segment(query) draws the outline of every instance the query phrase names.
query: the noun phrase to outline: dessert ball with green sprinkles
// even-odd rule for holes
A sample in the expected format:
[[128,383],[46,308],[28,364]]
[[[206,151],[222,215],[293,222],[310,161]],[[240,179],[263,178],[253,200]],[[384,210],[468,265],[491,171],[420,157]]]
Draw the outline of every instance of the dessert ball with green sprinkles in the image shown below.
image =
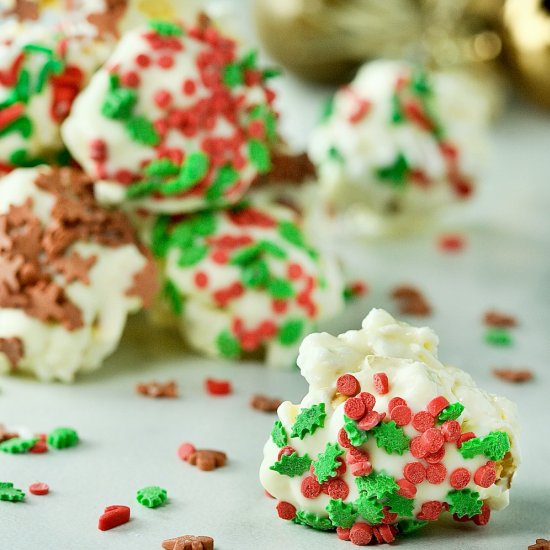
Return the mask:
[[[115,350],[124,328],[127,316],[150,303],[156,291],[156,268],[150,253],[139,242],[127,217],[121,212],[104,209],[94,199],[92,181],[77,169],[43,167],[18,169],[0,179],[0,373],[17,371],[31,373],[43,380],[71,381],[77,372],[94,370],[100,367],[104,359]],[[58,448],[71,446],[79,439],[72,430],[61,429],[53,433],[47,443]]]
[[322,256],[308,244],[301,230],[296,212],[284,206],[243,202],[228,209],[203,212],[183,217],[162,216],[157,219],[151,234],[153,252],[163,264],[166,282],[164,294],[178,318],[184,337],[193,348],[210,356],[234,359],[246,356],[263,357],[269,365],[288,367],[294,364],[300,339],[313,330],[318,321],[336,315],[343,306],[343,286],[338,265],[327,256]]
[[89,37],[62,32],[44,24],[20,24],[14,21],[1,24],[0,35],[0,174],[5,173],[16,167],[27,167],[45,163],[66,164],[70,158],[64,148],[60,133],[60,126],[68,115],[75,98],[92,74],[107,57],[108,47],[106,43]]
[[97,181],[96,194],[101,201],[108,203],[125,203],[130,206],[156,212],[179,213],[236,203],[258,175],[270,169],[270,148],[276,139],[276,117],[272,107],[274,95],[265,82],[274,72],[258,68],[255,52],[240,52],[234,40],[223,35],[206,19],[199,25],[190,27],[174,23],[151,21],[147,27],[134,30],[124,35],[111,57],[76,101],[71,115],[64,124],[63,135],[68,148],[87,173]]
[[353,81],[339,90],[328,104],[322,120],[312,134],[309,144],[309,154],[318,170],[323,192],[329,204],[342,214],[347,223],[365,233],[394,231],[433,214],[442,206],[468,198],[472,193],[486,150],[488,120],[490,116],[490,102],[486,94],[480,92],[471,77],[452,73],[432,73],[402,61],[374,61],[363,66]]
[[397,321],[385,311],[373,309],[364,320],[360,330],[352,330],[336,337],[326,333],[312,334],[304,338],[297,363],[311,388],[299,406],[286,401],[281,404],[269,439],[265,446],[260,478],[265,490],[276,499],[275,512],[280,518],[315,529],[335,532],[338,537],[360,546],[372,543],[388,543],[446,515],[459,522],[472,522],[480,527],[488,523],[492,511],[507,507],[512,480],[519,462],[516,409],[510,401],[480,390],[465,371],[442,364],[437,357],[438,337],[427,327],[417,328]]

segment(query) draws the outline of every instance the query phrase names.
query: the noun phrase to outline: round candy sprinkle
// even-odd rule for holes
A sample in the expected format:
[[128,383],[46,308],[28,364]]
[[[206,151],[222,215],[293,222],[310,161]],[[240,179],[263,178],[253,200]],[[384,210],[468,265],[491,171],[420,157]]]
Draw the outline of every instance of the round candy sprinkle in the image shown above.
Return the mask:
[[336,386],[337,390],[343,395],[352,397],[356,395],[360,390],[360,386],[358,381],[353,375],[349,374],[344,374],[337,379]]
[[48,435],[47,442],[50,446],[59,449],[63,449],[73,447],[77,445],[79,441],[79,438],[77,433],[74,429],[65,427],[61,427],[55,429]]
[[406,498],[414,498],[417,492],[416,486],[410,481],[406,479],[403,479],[396,481],[399,486],[398,494]]
[[336,530],[337,537],[341,540],[349,541],[350,539],[350,529],[348,528],[337,527]]
[[388,404],[388,411],[391,416],[392,409],[398,406],[407,406],[407,402],[403,399],[400,397],[394,397],[392,398],[391,398]]
[[474,479],[475,483],[481,487],[486,488],[490,487],[496,480],[496,472],[494,463],[488,462],[487,464],[478,468],[474,474]]
[[217,379],[207,378],[205,381],[206,391],[211,395],[227,395],[232,393],[232,389],[231,382],[226,380],[221,380]]
[[426,477],[429,483],[434,484],[438,484],[443,483],[446,477],[447,471],[443,464],[437,463],[439,464],[429,464],[426,470]]
[[348,497],[349,493],[349,489],[348,485],[344,480],[340,479],[333,479],[326,482],[328,495],[333,499],[340,499],[344,500]]
[[417,518],[422,520],[433,521],[437,520],[439,516],[443,510],[443,504],[438,501],[428,501],[423,503],[421,507],[421,511],[418,513]]
[[280,518],[286,520],[292,520],[296,515],[296,509],[293,505],[289,503],[284,501],[280,501],[276,506],[277,513]]
[[373,376],[373,383],[374,387],[378,394],[382,395],[388,393],[389,389],[389,385],[388,378],[386,373],[375,373]]
[[316,479],[312,476],[307,476],[309,477],[304,478],[301,484],[301,491],[302,495],[306,498],[311,499],[318,497],[321,491],[321,486]]
[[481,509],[481,513],[477,515],[472,518],[474,523],[479,526],[483,526],[487,524],[489,521],[491,513],[491,511],[488,505],[484,503]]
[[446,442],[453,442],[457,441],[461,434],[461,427],[458,421],[454,420],[448,420],[443,423],[441,427],[441,431]]
[[435,424],[435,419],[432,415],[425,411],[422,411],[415,413],[412,419],[412,425],[416,430],[420,432],[424,432],[428,429],[433,427]]
[[426,478],[426,470],[424,466],[419,462],[413,462],[407,464],[404,468],[404,478],[412,483],[417,484],[422,483]]
[[397,405],[392,408],[390,412],[390,418],[395,421],[398,426],[404,426],[410,423],[412,416],[412,411],[408,406],[404,405]]
[[373,530],[371,526],[365,523],[355,523],[351,528],[349,535],[352,543],[359,546],[363,546],[367,545],[371,541],[373,534]]
[[456,468],[451,474],[449,480],[451,486],[455,489],[461,489],[467,486],[471,478],[470,472],[465,468]]
[[444,442],[444,438],[439,429],[433,428],[429,428],[420,437],[420,441],[427,453],[434,453],[438,451],[443,446]]
[[373,409],[376,403],[376,398],[371,393],[367,392],[362,392],[357,395],[357,397],[362,399],[364,402],[366,407],[369,411]]
[[364,401],[358,398],[353,398],[347,400],[344,405],[344,414],[349,418],[356,420],[362,418],[366,411],[366,407]]
[[424,458],[428,453],[421,441],[421,437],[417,436],[411,440],[409,446],[411,454],[416,458]]
[[141,504],[149,508],[156,508],[164,504],[167,500],[167,491],[161,487],[155,486],[149,486],[141,489],[137,491],[136,500]]
[[34,495],[40,496],[47,495],[49,492],[49,486],[45,483],[39,482],[38,482],[31,484],[29,487],[29,492]]
[[445,448],[441,447],[439,450],[433,453],[429,453],[423,458],[430,464],[434,464],[442,461],[442,460],[445,455]]
[[439,396],[434,398],[429,402],[427,406],[427,410],[432,416],[437,417],[441,412],[444,409],[449,405],[449,401],[443,396]]
[[192,443],[186,442],[180,445],[178,449],[178,455],[181,460],[188,461],[190,457],[196,450],[195,446]]

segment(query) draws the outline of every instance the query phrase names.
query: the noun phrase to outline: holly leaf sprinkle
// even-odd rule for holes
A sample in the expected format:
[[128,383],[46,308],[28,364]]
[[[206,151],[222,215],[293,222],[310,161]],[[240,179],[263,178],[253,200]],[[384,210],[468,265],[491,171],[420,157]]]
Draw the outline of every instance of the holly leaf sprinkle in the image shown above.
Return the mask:
[[162,505],[167,501],[168,497],[167,492],[165,489],[158,486],[149,486],[141,489],[137,491],[136,498],[137,501],[144,506],[150,508],[156,508]]
[[296,452],[289,455],[282,454],[280,459],[271,466],[270,469],[275,471],[281,475],[285,475],[289,477],[301,476],[308,470],[311,464],[311,458],[306,454],[300,457]]
[[379,524],[384,516],[383,509],[383,505],[376,500],[376,498],[367,496],[366,494],[362,494],[355,502],[355,506],[359,514],[372,525],[376,525]]
[[340,465],[340,462],[336,459],[344,453],[344,452],[337,443],[327,443],[324,452],[319,454],[316,461],[313,462],[314,473],[319,483],[323,483],[329,479],[336,476],[336,471]]
[[398,522],[398,527],[400,532],[404,534],[409,534],[414,532],[423,527],[429,523],[428,521],[417,520],[411,519],[405,519]]
[[358,447],[364,443],[368,438],[367,432],[358,428],[357,424],[355,421],[344,415],[344,428],[352,445]]
[[79,437],[77,433],[74,429],[66,427],[59,427],[49,433],[47,439],[47,443],[52,447],[56,449],[64,449],[74,447],[79,443]]
[[12,438],[0,443],[0,451],[5,453],[16,454],[21,454],[25,453],[36,444],[39,438],[22,439],[24,438]]
[[314,404],[311,408],[302,409],[298,415],[294,424],[291,430],[291,437],[298,437],[302,439],[308,434],[313,435],[319,427],[324,427],[325,417],[326,419],[325,405],[324,403]]
[[502,459],[506,453],[510,450],[510,443],[508,435],[506,432],[494,431],[481,438],[477,437],[464,442],[460,448],[459,451],[464,458],[468,459],[480,454],[484,454],[491,460],[497,461]]
[[449,504],[449,509],[450,513],[455,514],[460,518],[465,516],[472,517],[480,513],[483,503],[479,497],[479,493],[471,490],[472,489],[462,489],[460,490],[452,490],[447,495],[447,500]]
[[118,120],[124,120],[129,118],[132,114],[133,109],[137,101],[137,94],[134,89],[126,88],[118,88],[109,91],[101,107],[101,113],[108,118]]
[[333,525],[337,527],[346,528],[351,528],[357,519],[358,513],[355,509],[353,503],[346,503],[341,499],[330,499],[328,505],[326,506],[326,510]]
[[394,493],[389,494],[385,503],[390,508],[390,512],[395,513],[402,517],[413,517],[414,499],[407,498],[394,492]]
[[279,329],[278,335],[278,339],[281,344],[285,346],[289,346],[295,344],[300,338],[303,332],[305,324],[303,320],[299,319],[289,319],[282,324]]
[[442,410],[438,417],[438,422],[441,423],[448,420],[455,420],[461,415],[464,410],[464,406],[459,402],[454,402],[456,403],[449,404],[446,408]]
[[17,502],[24,500],[26,494],[21,490],[13,486],[13,483],[7,482],[0,482],[0,501],[4,501]]
[[485,341],[489,344],[497,346],[508,346],[512,344],[512,338],[509,332],[505,328],[496,327],[487,329],[484,337]]
[[369,475],[356,477],[355,479],[358,491],[368,497],[375,497],[380,499],[387,495],[391,494],[400,489],[393,477],[382,473],[371,472]]
[[235,359],[239,357],[241,353],[241,347],[239,341],[227,330],[221,332],[218,336],[216,340],[216,344],[221,356],[230,359]]
[[375,437],[377,446],[380,448],[384,448],[388,454],[395,453],[401,455],[409,448],[409,438],[405,435],[404,430],[400,427],[398,427],[394,421],[391,421],[386,423],[382,422],[371,430]]
[[299,523],[317,530],[328,531],[334,529],[332,522],[329,518],[322,517],[312,512],[308,512],[303,510],[298,510],[294,519],[295,523]]
[[285,428],[280,420],[275,420],[271,433],[271,437],[274,443],[280,448],[285,446],[288,441],[288,437]]

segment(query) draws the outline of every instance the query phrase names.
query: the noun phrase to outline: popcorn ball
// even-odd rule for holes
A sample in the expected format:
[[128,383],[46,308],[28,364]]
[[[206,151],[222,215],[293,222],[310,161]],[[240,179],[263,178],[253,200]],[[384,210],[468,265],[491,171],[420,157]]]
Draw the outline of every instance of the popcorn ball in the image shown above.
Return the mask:
[[352,82],[339,90],[329,104],[323,120],[313,132],[309,144],[309,153],[318,170],[323,192],[328,202],[346,217],[354,219],[365,232],[379,232],[423,220],[442,206],[470,196],[484,156],[487,125],[491,110],[487,94],[478,90],[471,77],[450,73],[430,73],[407,63],[399,61],[376,61],[364,65]]
[[156,221],[151,236],[153,251],[163,263],[166,282],[164,293],[174,312],[179,318],[182,334],[193,348],[210,356],[232,358],[247,356],[265,357],[267,364],[290,367],[295,359],[298,345],[302,337],[313,329],[317,322],[337,314],[343,306],[343,287],[338,266],[329,257],[322,256],[307,243],[299,226],[299,218],[294,211],[280,205],[256,204],[250,201],[225,210],[208,211],[185,217],[160,216]]
[[234,41],[222,35],[207,21],[202,26],[186,27],[170,23],[152,21],[148,27],[129,32],[122,39],[113,54],[76,101],[72,113],[63,126],[63,136],[70,151],[91,177],[100,181],[96,185],[96,194],[102,202],[120,203],[155,212],[178,213],[235,203],[240,199],[256,176],[270,169],[270,146],[276,139],[276,118],[271,106],[274,95],[264,84],[271,72],[258,69],[255,52],[240,54]]
[[79,171],[68,168],[42,167],[16,170],[0,179],[0,372],[24,371],[33,373],[41,380],[71,381],[77,372],[97,369],[105,358],[116,348],[124,327],[127,315],[150,303],[156,290],[156,269],[149,252],[137,241],[132,228],[124,214],[103,209],[94,200],[92,182]]
[[373,309],[364,320],[360,330],[351,330],[337,337],[324,333],[308,335],[301,345],[298,365],[311,388],[299,406],[286,401],[280,405],[270,438],[265,446],[260,478],[265,490],[278,500],[276,511],[280,518],[316,529],[336,532],[338,537],[364,546],[370,542],[387,543],[447,514],[457,521],[470,521],[481,526],[488,522],[492,511],[504,508],[508,503],[510,486],[519,461],[516,408],[509,400],[480,390],[466,372],[440,363],[437,357],[438,337],[427,327],[417,328],[397,321],[384,311]]
[[47,162],[64,165],[70,160],[61,140],[60,126],[70,112],[74,99],[100,64],[104,61],[108,52],[107,44],[89,37],[72,35],[47,25],[31,24],[21,25],[14,21],[3,24],[0,29],[0,174],[8,172],[16,167],[30,167]]

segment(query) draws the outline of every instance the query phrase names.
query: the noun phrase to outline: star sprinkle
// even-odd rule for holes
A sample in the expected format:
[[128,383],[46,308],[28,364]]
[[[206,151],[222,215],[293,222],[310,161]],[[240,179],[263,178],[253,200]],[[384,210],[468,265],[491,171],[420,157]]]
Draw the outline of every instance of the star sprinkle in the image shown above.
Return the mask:
[[461,490],[453,490],[448,493],[447,497],[449,504],[449,509],[450,513],[455,514],[460,518],[465,516],[472,517],[480,513],[483,503],[479,498],[479,493],[471,490],[472,489],[463,489]]
[[318,428],[323,428],[326,416],[325,407],[325,403],[319,403],[309,408],[303,409],[299,413],[293,426],[292,427],[290,437],[298,437],[302,439],[308,434],[313,435]]
[[340,456],[344,454],[344,452],[337,443],[327,443],[326,447],[324,452],[319,454],[316,461],[313,463],[314,473],[319,483],[323,483],[329,479],[336,476],[336,471],[340,466],[340,462],[336,459]]
[[13,486],[13,483],[7,482],[0,482],[0,501],[18,502],[23,501],[25,497],[25,493],[21,490]]
[[329,513],[329,518],[334,526],[344,528],[350,528],[355,522],[358,516],[358,513],[352,503],[346,503],[341,499],[331,499],[325,509]]
[[295,452],[290,455],[282,454],[280,459],[269,468],[280,474],[290,477],[300,476],[308,470],[312,461],[308,454],[300,456]]
[[379,448],[384,448],[388,454],[395,453],[401,455],[409,448],[409,439],[405,434],[402,428],[397,426],[394,420],[386,423],[381,423],[372,430],[376,439],[376,443]]

